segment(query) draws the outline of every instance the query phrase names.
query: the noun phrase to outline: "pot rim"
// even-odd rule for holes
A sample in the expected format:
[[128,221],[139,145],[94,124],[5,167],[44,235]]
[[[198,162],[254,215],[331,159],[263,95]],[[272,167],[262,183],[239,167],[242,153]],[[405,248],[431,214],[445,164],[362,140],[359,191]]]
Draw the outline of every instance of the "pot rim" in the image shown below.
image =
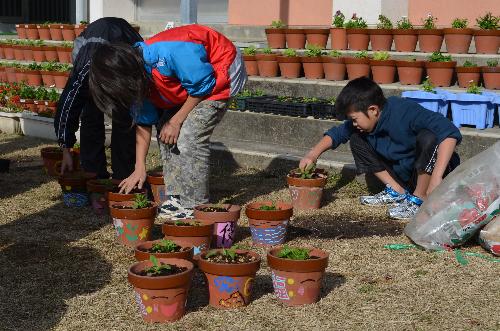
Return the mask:
[[247,217],[252,219],[259,220],[264,220],[277,221],[290,219],[293,215],[293,208],[292,204],[280,201],[276,202],[275,205],[281,209],[275,211],[261,210],[257,209],[261,206],[266,205],[270,206],[274,203],[271,201],[258,201],[247,204],[245,208],[245,213]]
[[500,36],[500,30],[492,30],[478,29],[474,29],[473,32],[474,36]]
[[361,58],[349,57],[345,57],[344,60],[345,64],[364,64],[369,65],[370,61],[370,59],[368,58]]
[[348,34],[359,34],[368,35],[369,33],[369,29],[367,28],[346,28],[347,35]]
[[472,35],[474,30],[475,29],[469,28],[443,28],[443,33],[446,34],[453,34],[468,35]]
[[[236,250],[237,254],[246,253],[256,258],[256,260],[248,263],[234,264],[214,263],[207,260],[203,258],[208,252],[202,252],[197,260],[199,269],[204,272],[215,275],[230,276],[241,276],[254,275],[258,271],[260,267],[261,259],[260,255],[255,252],[247,250]],[[217,249],[218,252],[222,249]]]
[[256,54],[255,57],[257,61],[276,61],[277,54]]
[[300,59],[301,62],[304,63],[322,63],[323,61],[322,56],[310,57],[305,56],[301,56]]
[[370,59],[370,65],[373,66],[396,66],[396,61],[392,59],[386,60],[378,60]]
[[285,33],[288,34],[305,34],[304,31],[304,29],[296,28],[285,28]]
[[440,62],[432,62],[426,61],[425,63],[425,67],[428,68],[455,68],[457,63],[456,61]]
[[372,35],[392,35],[393,33],[393,29],[385,29],[371,28],[373,29],[369,29],[369,34]]
[[301,63],[301,59],[300,56],[288,57],[290,56],[277,56],[276,58],[279,64],[280,63]]
[[455,68],[457,73],[479,73],[481,72],[481,68],[480,66],[472,67],[456,66],[456,68]]
[[179,237],[179,238],[186,237],[204,237],[211,236],[213,232],[213,222],[204,220],[192,219],[186,219],[185,222],[191,222],[196,221],[202,223],[201,225],[197,226],[177,226],[173,224],[175,221],[168,220],[161,224],[162,229],[162,233],[166,236]]
[[147,248],[152,245],[164,239],[159,239],[155,240],[151,240],[142,242],[137,244],[134,249],[134,256],[138,261],[143,260],[147,260],[140,257],[145,255],[149,256],[154,255],[157,259],[166,258],[176,258],[177,255],[179,258],[186,255],[188,256],[187,260],[192,259],[194,253],[194,249],[193,245],[181,239],[172,239],[172,241],[183,249],[188,248],[187,250],[182,250],[178,252],[164,253],[152,253],[141,250],[140,248]]
[[423,68],[425,64],[425,61],[421,60],[412,61],[402,60],[395,60],[395,63],[397,67],[412,67]]
[[155,218],[156,216],[158,205],[154,202],[150,202],[151,206],[146,208],[136,209],[119,209],[114,206],[125,206],[129,207],[135,202],[131,201],[119,201],[121,202],[114,201],[109,202],[110,215],[114,218],[131,220]]
[[164,181],[163,172],[159,171],[151,171],[147,173],[147,178],[146,178],[148,183],[154,185],[164,185]]
[[416,35],[418,34],[417,29],[393,29],[393,34],[396,35]]
[[417,29],[419,35],[444,35],[443,29]]
[[328,28],[307,28],[309,29],[304,29],[304,33],[307,34],[319,34],[326,35],[330,33],[330,29]]
[[213,222],[237,222],[240,216],[241,206],[237,205],[229,204],[222,204],[230,210],[223,212],[205,212],[200,209],[208,206],[212,206],[212,204],[203,204],[194,207],[194,219],[200,219],[205,220]]
[[172,275],[155,277],[141,276],[133,271],[136,270],[140,267],[152,266],[152,261],[139,261],[131,265],[128,269],[128,280],[134,287],[153,290],[156,289],[164,289],[180,287],[184,285],[189,284],[194,267],[193,263],[187,260],[172,258],[161,258],[157,261],[189,268],[186,271]]
[[[269,250],[267,253],[267,262],[268,266],[272,269],[290,272],[297,272],[301,273],[312,272],[324,272],[328,266],[329,252],[312,247],[301,247],[311,249],[311,255],[320,257],[319,259],[301,260],[294,260],[282,258],[277,257],[277,252],[283,248],[283,246],[279,246]],[[314,253],[319,254],[315,255]]]
[[285,32],[286,28],[266,28],[265,31],[266,34],[285,34]]
[[343,64],[345,63],[344,58],[343,56],[339,57],[334,57],[326,55],[323,55],[322,57],[323,63],[336,63]]
[[485,73],[500,73],[500,66],[493,67],[487,66],[482,66],[481,69],[482,72]]

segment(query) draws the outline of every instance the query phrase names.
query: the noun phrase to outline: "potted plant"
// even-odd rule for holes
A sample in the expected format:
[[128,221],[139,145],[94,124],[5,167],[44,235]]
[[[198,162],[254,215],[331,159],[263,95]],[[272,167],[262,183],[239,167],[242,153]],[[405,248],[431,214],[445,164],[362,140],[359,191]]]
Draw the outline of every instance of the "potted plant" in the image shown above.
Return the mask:
[[79,22],[81,23],[75,25],[74,29],[75,33],[75,37],[79,37],[81,33],[85,30],[88,24],[88,22],[83,20]]
[[35,42],[34,43],[32,49],[34,62],[35,61],[38,62],[43,62],[47,61],[47,59],[45,55],[45,52],[43,48],[45,45],[44,41],[40,40],[39,40]]
[[259,75],[258,68],[255,55],[257,50],[254,46],[250,46],[248,47],[243,49],[243,58],[245,65],[246,71],[249,76],[257,76]]
[[138,244],[150,240],[152,227],[156,216],[157,206],[155,203],[148,201],[146,194],[136,194],[133,201],[114,202],[110,204],[110,214],[113,219],[114,226],[118,240],[123,244],[130,247],[134,247]]
[[49,21],[49,27],[51,38],[52,40],[57,41],[61,41],[63,40],[61,24],[59,23],[50,23]]
[[367,50],[370,38],[367,28],[367,24],[365,20],[361,17],[357,17],[355,12],[352,17],[345,25],[347,35],[348,47],[351,50]]
[[476,53],[485,54],[497,54],[500,44],[500,33],[499,26],[500,16],[494,16],[490,11],[483,16],[476,19],[477,25],[479,28],[479,30],[474,30],[474,36],[476,51]]
[[49,62],[47,63],[43,63],[41,66],[40,73],[42,77],[43,85],[46,86],[55,86],[54,75],[53,77],[53,72],[55,69],[56,64],[53,62]]
[[327,44],[330,32],[330,28],[309,28],[304,30],[304,32],[306,36],[307,45],[313,45],[317,46],[321,49],[325,49]]
[[289,306],[292,306],[315,303],[319,300],[320,291],[324,273],[328,263],[329,253],[315,248],[291,247],[285,246],[271,249],[267,254],[267,262],[270,269],[273,282],[274,292],[277,298],[283,303]]
[[55,62],[59,60],[56,48],[56,46],[48,45],[44,45],[40,48],[44,51],[46,60],[48,62]]
[[39,36],[37,26],[36,24],[26,24],[24,25],[26,32],[26,38],[28,39],[35,40],[39,39]]
[[331,50],[327,55],[322,57],[323,63],[323,67],[325,74],[325,79],[335,81],[344,80],[346,72],[346,67],[341,53],[336,50]]
[[209,249],[212,238],[214,223],[210,221],[191,219],[187,219],[185,220],[167,221],[162,224],[162,232],[164,235],[165,239],[174,240],[179,240],[190,244],[194,249],[193,253],[196,257],[201,253],[205,252]]
[[71,24],[61,24],[60,27],[62,30],[62,36],[64,41],[74,41],[75,37],[76,37],[75,32],[75,26]]
[[451,55],[444,55],[439,52],[434,52],[428,59],[425,63],[426,70],[430,80],[437,86],[442,87],[450,87],[455,67],[456,65],[456,61],[452,61]]
[[296,78],[300,77],[302,69],[302,65],[301,58],[297,56],[297,52],[293,49],[288,48],[283,52],[281,56],[277,56],[277,59],[280,71],[282,77],[287,78]]
[[24,109],[32,112],[36,112],[36,107],[34,103],[35,95],[35,89],[32,87],[23,83],[19,91],[19,94],[21,106]]
[[61,44],[59,45],[61,46],[56,46],[56,50],[59,61],[59,62],[64,63],[71,63],[72,61],[71,57],[72,55],[73,47],[73,43],[69,42],[65,42]]
[[418,40],[419,48],[421,52],[429,52],[427,53],[440,52],[444,36],[443,35],[443,30],[436,27],[437,18],[433,16],[429,13],[427,17],[423,21],[423,28],[418,30]]
[[380,84],[389,84],[393,83],[395,79],[396,69],[396,64],[394,60],[391,60],[388,52],[375,52],[372,59],[370,59],[370,63],[372,75],[374,81]]
[[22,47],[23,56],[25,61],[32,61],[34,60],[33,49],[35,42],[36,41],[32,41],[26,40],[28,41],[23,41],[22,43],[23,49]]
[[285,31],[286,25],[280,20],[275,20],[277,21],[272,21],[270,28],[266,28],[265,30],[266,36],[268,43],[268,47],[273,48],[285,48],[286,44]]
[[180,319],[185,313],[185,308],[187,301],[189,288],[191,283],[194,266],[190,261],[179,259],[170,258],[166,259],[158,259],[152,255],[150,261],[141,261],[134,264],[128,269],[128,280],[133,287],[135,299],[141,315],[146,322],[170,322]]
[[71,67],[67,64],[59,64],[54,66],[54,71],[52,71],[52,76],[54,77],[54,81],[55,87],[60,88],[60,89],[64,88],[69,78],[70,69]]
[[51,176],[55,177],[57,176],[56,165],[57,162],[62,161],[63,156],[63,152],[61,148],[59,147],[45,147],[41,149],[41,156],[43,161],[44,167],[45,172]]
[[45,106],[46,110],[49,110],[55,113],[57,105],[60,95],[55,88],[51,88],[48,92],[47,97],[49,99],[45,101]]
[[24,61],[24,52],[25,46],[23,45],[24,41],[13,41],[12,43],[12,47],[14,54],[14,59],[17,61]]
[[288,225],[293,214],[293,207],[290,203],[279,202],[275,203],[270,201],[264,201],[262,202],[255,202],[247,205],[245,211],[248,218],[253,244],[260,246],[272,246],[281,244],[285,241]]
[[369,57],[367,51],[361,51],[354,54],[354,57],[345,57],[344,60],[345,61],[348,78],[350,81],[356,78],[366,76],[364,77],[369,77],[370,73]]
[[472,125],[479,129],[491,128],[493,125],[494,113],[495,107],[493,103],[494,96],[483,94],[478,86],[473,82],[471,82],[466,93],[449,93],[448,98],[451,107],[453,123],[459,128],[463,125]]
[[114,185],[116,183],[116,187],[115,185],[112,190],[106,191],[105,195],[108,202],[109,206],[117,202],[132,201],[134,200],[137,194],[141,194],[146,195],[148,191],[144,188],[140,189],[133,189],[131,192],[127,193],[120,193],[120,189],[118,188],[119,180],[112,180]]
[[307,79],[320,79],[324,78],[323,62],[322,57],[322,50],[320,47],[313,44],[308,44],[305,52],[305,56],[301,57],[301,61],[304,69],[304,74]]
[[95,179],[87,181],[87,192],[88,190],[91,205],[94,211],[98,215],[103,215],[108,213],[109,207],[108,202],[106,198],[106,192],[111,191],[116,188],[116,184],[113,183],[111,179]]
[[392,47],[393,39],[392,31],[393,25],[389,18],[383,15],[379,15],[378,20],[377,29],[370,29],[369,32],[370,36],[371,48],[374,51],[390,51]]
[[263,91],[259,89],[252,91],[248,89],[244,89],[244,90],[240,92],[236,95],[232,97],[229,103],[228,108],[234,110],[238,110],[243,111],[247,110],[247,102],[249,99],[253,99],[257,98],[260,99],[264,97],[265,97],[264,91]]
[[347,49],[347,37],[346,30],[344,26],[345,19],[345,15],[338,9],[333,17],[332,28],[330,28],[331,42],[331,48],[335,50],[343,50]]
[[19,39],[25,39],[27,38],[25,26],[24,24],[16,24],[15,26],[17,33]]
[[414,28],[412,24],[407,17],[403,16],[397,23],[397,28],[393,30],[393,34],[395,45],[396,51],[401,52],[415,52],[416,46],[418,39],[417,32]]
[[155,202],[159,205],[160,205],[164,202],[166,198],[165,191],[165,185],[164,181],[163,172],[159,171],[151,171],[153,172],[149,172],[146,179],[148,183],[149,183],[151,187],[151,191]]
[[304,32],[304,29],[292,28],[286,28],[285,31],[286,43],[288,48],[299,49],[304,49],[305,47],[306,40],[306,36]]
[[447,28],[443,29],[444,36],[446,47],[448,53],[457,53],[459,54],[468,53],[470,46],[472,38],[473,30],[467,27],[468,20],[465,18],[455,18],[451,24],[451,28]]
[[46,107],[45,105],[45,101],[48,100],[48,91],[44,88],[40,86],[35,90],[35,96],[34,103],[36,106],[36,111],[37,113],[45,111]]
[[134,252],[136,260],[139,261],[150,260],[150,256],[154,256],[159,259],[162,258],[174,258],[188,260],[193,260],[193,247],[187,243],[179,241],[174,241],[166,239],[161,239],[153,241],[148,241],[138,244],[135,248],[135,252]]
[[17,83],[16,70],[16,65],[18,65],[18,63],[11,63],[5,65],[5,71],[8,83]]
[[319,209],[321,205],[321,201],[323,193],[323,189],[326,184],[328,176],[327,172],[322,169],[317,168],[314,163],[303,170],[299,169],[295,169],[289,172],[286,179],[289,186],[289,189],[292,200],[292,204],[295,209]]
[[27,84],[33,86],[38,86],[42,85],[42,79],[40,71],[41,69],[41,65],[36,63],[32,63],[27,66],[25,72],[27,80]]
[[258,53],[255,55],[257,63],[259,73],[261,77],[277,77],[279,68],[277,60],[277,55],[273,52],[271,48],[263,48],[262,53]]
[[482,72],[483,76],[484,84],[487,89],[500,89],[500,68],[498,65],[498,60],[488,60],[487,62],[487,66],[485,66],[481,67]]
[[39,36],[39,39],[44,40],[51,40],[50,30],[49,28],[49,24],[50,23],[46,22],[42,24],[37,24],[37,28]]
[[456,66],[457,78],[459,87],[463,88],[467,88],[473,81],[476,85],[479,83],[481,72],[481,68],[477,66],[478,65],[467,60],[466,60],[462,66]]
[[446,96],[441,93],[437,93],[433,84],[427,76],[423,82],[421,91],[406,91],[402,92],[402,97],[411,99],[416,102],[423,107],[431,111],[439,113],[446,117],[448,110],[448,102]]
[[4,58],[7,60],[11,60],[15,59],[15,57],[13,47],[13,40],[9,39],[2,41],[2,47],[4,54]]
[[408,60],[396,60],[395,62],[400,83],[403,85],[418,85],[421,83],[424,69],[424,61],[416,60],[416,58],[412,58]]
[[204,273],[208,281],[209,293],[209,304],[213,307],[226,309],[243,307],[249,304],[251,300],[252,286],[256,273],[260,267],[261,260],[259,255],[253,252],[247,250],[225,249],[218,249],[202,253],[198,261],[198,266]]
[[[95,178],[95,174],[86,173],[79,171],[75,171],[71,172],[66,172],[62,175],[59,176],[58,181],[61,187],[62,191],[64,204],[68,207],[83,207],[88,205],[89,199],[88,194],[86,190],[86,182],[90,179]],[[57,163],[55,167],[57,167]],[[56,172],[58,172],[57,168]]]
[[205,204],[194,207],[194,218],[200,220],[204,220],[212,222],[214,224],[212,246],[219,248],[227,248],[233,245],[237,227],[237,223],[240,217],[241,207],[237,205],[227,204]]

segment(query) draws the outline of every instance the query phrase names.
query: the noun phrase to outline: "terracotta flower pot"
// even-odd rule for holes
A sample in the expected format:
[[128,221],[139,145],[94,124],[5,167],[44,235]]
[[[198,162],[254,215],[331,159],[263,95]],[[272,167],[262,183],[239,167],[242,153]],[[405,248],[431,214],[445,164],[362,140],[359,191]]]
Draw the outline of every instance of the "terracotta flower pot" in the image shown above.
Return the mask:
[[134,288],[134,295],[141,315],[146,322],[169,322],[177,320],[184,316],[188,296],[188,292],[190,287],[194,266],[190,261],[179,259],[170,258],[166,259],[158,259],[159,263],[174,265],[178,267],[187,268],[184,272],[166,276],[151,277],[147,276],[141,276],[140,272],[154,265],[151,261],[141,261],[134,264],[128,269],[128,280]]
[[304,70],[304,72],[306,79],[324,79],[323,61],[321,56],[315,57],[309,57],[303,56],[305,57],[300,57]]
[[484,66],[486,67],[481,67],[485,88],[490,89],[496,89],[496,90],[500,89],[500,67],[490,67]]
[[182,220],[183,223],[196,223],[199,225],[188,226],[182,225],[176,225],[174,221],[166,221],[162,226],[162,232],[165,238],[174,241],[179,240],[188,243],[193,246],[193,254],[196,256],[208,250],[212,239],[214,224],[213,222],[204,220],[195,220],[191,219],[189,220]]
[[[118,189],[110,191],[106,191],[105,195],[109,205],[110,206],[115,203],[118,202],[130,201],[134,200],[136,194],[147,194],[147,190],[144,188],[142,189],[135,189],[131,192],[127,194],[123,193],[119,193]],[[117,181],[113,180],[114,184],[118,185],[120,181]]]
[[[59,176],[58,181],[61,187],[62,191],[64,204],[68,207],[83,207],[88,205],[89,201],[88,194],[86,188],[86,182],[91,179],[95,178],[95,174],[85,173],[76,171],[74,172],[65,172],[64,175]],[[56,166],[57,169],[57,163]]]
[[24,52],[25,46],[19,45],[14,45],[12,46],[14,53],[14,59],[17,61],[24,61]]
[[432,83],[436,86],[441,87],[448,87],[450,86],[456,64],[456,61],[452,61],[448,62],[425,62],[425,66],[427,70],[427,74]]
[[483,54],[497,54],[500,46],[500,30],[474,30],[474,37],[475,43],[476,53]]
[[328,265],[329,253],[316,249],[312,249],[309,254],[318,258],[306,260],[295,260],[280,258],[276,255],[282,249],[278,247],[270,250],[267,255],[267,261],[268,265],[272,271],[272,276],[274,291],[277,298],[283,303],[289,306],[294,306],[318,302],[319,298],[322,280],[325,270]]
[[53,61],[59,61],[59,60],[56,48],[55,46],[44,46],[40,47],[42,48],[45,54],[46,60],[50,62]]
[[346,29],[347,34],[348,48],[348,49],[353,50],[367,50],[369,45],[370,37],[368,30],[369,29],[359,29],[355,28],[357,29]]
[[287,29],[281,28],[267,28],[269,29],[265,29],[266,37],[268,42],[268,46],[271,48],[285,48],[286,46],[286,41],[285,30]]
[[422,81],[423,74],[424,70],[424,61],[396,61],[397,70],[400,84],[405,85],[419,85]]
[[194,207],[194,218],[200,220],[204,220],[212,222],[214,225],[213,231],[212,246],[218,248],[227,248],[233,245],[237,227],[237,223],[240,216],[241,207],[237,205],[226,204],[222,205],[229,211],[223,212],[206,212],[201,209],[212,205],[202,205]]
[[318,29],[305,29],[304,32],[306,35],[306,40],[308,45],[314,45],[318,46],[323,49],[325,49],[329,37],[330,31],[328,28],[325,29],[322,28]]
[[27,80],[26,70],[17,68],[15,69],[16,81],[17,83],[26,82]]
[[277,59],[281,75],[281,77],[288,78],[296,78],[300,77],[302,69],[302,65],[301,58],[296,56],[295,57],[281,56],[277,56]]
[[0,82],[7,82],[7,77],[5,72],[5,68],[0,66]]
[[27,84],[33,86],[41,86],[42,84],[42,79],[40,71],[36,70],[26,70],[25,72],[27,80]]
[[50,24],[49,27],[51,38],[52,40],[57,41],[61,41],[63,40],[62,29],[61,24]]
[[152,253],[148,251],[153,247],[153,245],[161,241],[162,240],[156,240],[154,241],[148,241],[138,244],[135,248],[134,255],[137,261],[142,261],[149,260],[151,255],[152,255],[159,259],[170,258],[182,259],[190,261],[193,259],[193,247],[188,243],[176,240],[172,240],[181,247],[181,250],[177,252],[163,253]]
[[52,74],[54,78],[54,83],[56,87],[61,89],[64,88],[68,80],[69,76],[69,72],[52,72]]
[[243,58],[245,66],[246,71],[249,76],[259,76],[258,65],[257,67],[256,57],[253,55],[243,55]]
[[33,47],[32,50],[34,62],[43,62],[47,61],[45,54],[45,52],[42,47]]
[[19,40],[20,39],[27,39],[26,30],[24,24],[17,24],[15,25]]
[[12,60],[15,59],[14,50],[12,46],[13,45],[9,45],[5,44],[3,47],[4,54],[4,58],[8,60]]
[[481,67],[467,67],[457,66],[456,69],[458,83],[459,87],[463,88],[467,88],[470,84],[472,80],[476,85],[480,85],[479,84],[481,73]]
[[304,29],[285,29],[286,40],[287,46],[288,48],[299,49],[304,49],[305,47],[306,40],[306,36],[304,32]]
[[61,24],[62,34],[64,41],[74,41],[75,37],[75,29],[74,25],[68,24]]
[[418,32],[413,29],[393,29],[393,35],[395,46],[396,51],[401,52],[415,52],[416,47],[418,39]]
[[337,57],[323,56],[323,67],[325,74],[325,80],[339,81],[345,79],[346,72],[346,68],[343,57]]
[[16,71],[17,70],[13,67],[5,67],[5,71],[8,84],[9,83],[13,83],[17,82]]
[[[49,101],[45,101],[45,106],[46,110],[50,110],[51,111],[55,114],[57,106],[57,102]],[[79,161],[78,163],[74,163],[78,165],[79,165]]]
[[448,28],[443,29],[443,30],[446,47],[448,53],[456,53],[461,54],[468,53],[472,39],[473,29],[467,28],[462,29]]
[[243,307],[249,304],[251,300],[252,288],[253,282],[257,272],[260,267],[261,258],[258,254],[250,251],[237,250],[236,252],[240,254],[246,253],[255,258],[255,261],[247,263],[232,264],[212,263],[204,258],[207,253],[202,253],[198,262],[198,266],[205,274],[208,280],[209,292],[209,304],[213,307],[226,309]]
[[363,58],[345,57],[344,60],[346,65],[346,69],[349,81],[350,80],[352,80],[356,78],[363,77],[363,76],[368,77],[370,76],[370,72],[369,59],[367,58]]
[[113,220],[113,223],[118,241],[127,246],[134,247],[138,244],[150,240],[151,236],[151,232],[157,212],[157,205],[152,202],[150,207],[139,209],[120,209],[120,207],[130,207],[133,205],[133,201],[124,201],[122,202],[115,202],[110,204],[110,214]]
[[75,37],[79,37],[82,32],[86,29],[87,25],[88,24],[76,24],[74,27]]
[[53,72],[49,71],[42,71],[44,70],[40,71],[42,77],[43,85],[46,87],[55,86],[55,82],[53,74]]
[[39,35],[38,31],[37,26],[36,24],[25,24],[26,35],[27,39],[35,40],[39,39]]
[[44,40],[51,40],[51,38],[49,26],[45,25],[37,25],[38,32],[39,36],[39,39]]
[[346,29],[344,28],[330,28],[331,42],[331,48],[337,50],[346,50],[347,48],[347,36]]
[[36,107],[36,113],[44,112],[46,110],[45,101],[43,100],[34,100],[34,103]]
[[23,50],[23,56],[25,61],[34,61],[33,47],[31,46],[24,46]]
[[64,63],[71,63],[72,61],[71,57],[72,55],[73,48],[69,47],[55,47],[59,61],[59,62]]
[[276,57],[278,56],[275,54],[257,54],[256,57],[257,64],[259,73],[261,77],[276,77],[278,76],[279,68],[278,63]]
[[4,59],[5,57],[3,47],[5,45],[0,44],[0,59]]
[[442,29],[418,29],[418,40],[419,48],[420,52],[429,52],[427,53],[439,52],[441,49],[444,36]]
[[109,213],[109,207],[106,192],[112,190],[115,185],[107,183],[102,180],[97,179],[95,180],[89,180],[87,183],[87,192],[88,190],[91,205],[94,211],[98,215],[103,215]]
[[395,79],[396,69],[396,64],[394,60],[386,60],[382,61],[374,60],[370,60],[370,63],[372,75],[374,81],[379,84],[389,84],[394,83]]
[[57,147],[46,147],[41,149],[41,155],[43,162],[44,166],[44,170],[47,174],[51,176],[56,177],[58,174],[56,170],[56,164],[58,161],[62,161],[63,156],[63,152],[61,148]]
[[392,29],[369,29],[369,34],[371,46],[371,51],[390,51],[392,48],[393,40]]
[[271,246],[280,245],[284,243],[286,236],[288,225],[293,214],[293,206],[290,204],[282,202],[277,202],[276,207],[280,210],[260,210],[260,206],[272,206],[272,201],[265,201],[263,202],[257,202],[248,204],[245,210],[249,223],[252,236],[252,240],[255,245],[262,246]]
[[37,108],[37,107],[32,99],[20,99],[20,105],[22,109],[33,112],[36,112]]
[[156,172],[150,172],[147,177],[147,182],[150,184],[152,193],[154,198],[154,201],[159,205],[161,205],[166,199],[165,185],[164,180],[163,173],[160,171]]
[[293,206],[296,209],[304,210],[311,209],[319,209],[321,205],[321,201],[323,193],[323,189],[326,184],[328,176],[326,172],[322,169],[317,169],[319,178],[309,179],[296,178],[288,174],[287,179],[288,184]]

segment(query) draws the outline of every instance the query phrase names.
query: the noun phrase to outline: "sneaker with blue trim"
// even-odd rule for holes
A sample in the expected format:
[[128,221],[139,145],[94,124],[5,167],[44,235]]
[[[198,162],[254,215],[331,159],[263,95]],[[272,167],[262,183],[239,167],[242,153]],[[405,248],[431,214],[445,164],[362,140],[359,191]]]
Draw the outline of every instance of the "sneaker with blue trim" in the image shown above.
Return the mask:
[[402,194],[396,191],[388,184],[384,190],[374,195],[370,196],[360,196],[360,203],[364,205],[379,206],[394,204],[399,203],[405,200],[406,194]]
[[420,198],[410,194],[408,194],[404,200],[393,208],[388,209],[388,214],[392,219],[403,220],[407,220],[412,218],[418,211],[423,202]]

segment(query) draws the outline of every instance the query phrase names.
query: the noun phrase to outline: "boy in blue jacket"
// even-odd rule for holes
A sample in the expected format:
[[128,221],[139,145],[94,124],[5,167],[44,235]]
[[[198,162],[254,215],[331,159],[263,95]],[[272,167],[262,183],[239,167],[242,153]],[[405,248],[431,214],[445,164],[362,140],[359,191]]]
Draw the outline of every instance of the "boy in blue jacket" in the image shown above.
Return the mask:
[[390,217],[396,219],[407,219],[415,215],[423,201],[460,162],[455,148],[462,138],[460,132],[448,119],[437,113],[432,112],[409,100],[397,97],[385,98],[381,89],[377,84],[368,78],[362,77],[349,82],[337,97],[336,110],[345,113],[349,119],[342,124],[327,131],[321,140],[300,162],[299,168],[303,169],[316,161],[321,154],[329,149],[335,149],[341,144],[349,142],[358,173],[372,173],[386,186],[384,190],[372,196],[362,196],[359,201],[366,206],[394,205],[387,211]]

